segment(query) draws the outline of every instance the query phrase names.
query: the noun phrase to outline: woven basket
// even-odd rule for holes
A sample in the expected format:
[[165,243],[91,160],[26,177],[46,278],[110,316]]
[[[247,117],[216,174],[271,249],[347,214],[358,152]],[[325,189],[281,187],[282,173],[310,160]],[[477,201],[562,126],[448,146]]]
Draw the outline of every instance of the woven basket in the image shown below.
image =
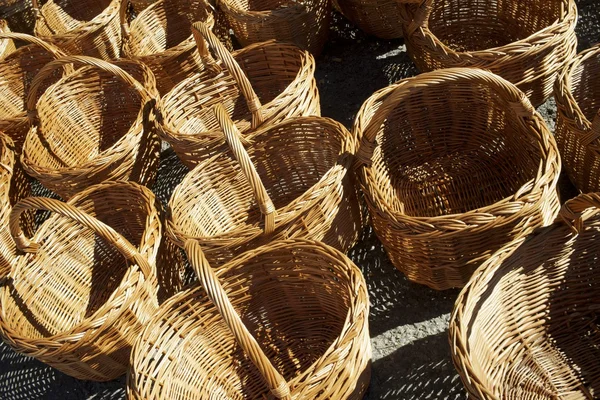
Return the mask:
[[129,0],[128,3],[132,5],[134,12],[138,14],[148,7],[152,4],[156,2],[158,0]]
[[355,133],[362,139],[357,157],[359,178],[366,198],[375,232],[383,244],[393,264],[412,280],[439,290],[465,285],[476,268],[495,251],[512,240],[538,226],[551,223],[560,209],[556,187],[560,169],[560,162],[555,142],[542,119],[522,93],[512,84],[492,73],[470,68],[456,68],[426,73],[380,90],[364,103],[355,122]]
[[[194,30],[200,53],[204,57],[207,68],[200,73],[183,81],[162,99],[163,119],[159,131],[163,139],[169,142],[183,163],[191,169],[212,154],[218,146],[224,143],[223,132],[215,119],[212,105],[223,104],[239,129],[245,134],[261,126],[270,125],[295,116],[320,115],[319,95],[314,77],[315,61],[310,54],[291,45],[271,42],[252,45],[232,54],[227,51],[206,24],[196,23]],[[206,43],[214,50],[221,62],[217,63],[209,58]]]
[[[319,117],[296,117],[259,131],[250,138],[243,138],[222,106],[215,106],[215,114],[224,131],[231,150],[222,147],[219,154],[201,163],[187,175],[173,193],[169,205],[167,223],[168,236],[182,248],[188,239],[199,240],[211,264],[217,266],[242,253],[278,238],[304,238],[322,241],[345,252],[356,242],[363,224],[363,218],[349,169],[353,160],[355,140],[342,125],[332,120]],[[242,141],[249,147],[247,152]]]
[[121,30],[119,14],[122,0],[56,0],[49,0],[40,8],[37,0],[32,0],[34,11],[36,15],[35,35],[53,43],[70,54],[81,54],[108,60],[120,58],[121,40]]
[[[23,41],[31,44],[20,48],[5,58],[0,64],[0,111],[0,129],[14,141],[16,151],[20,154],[26,136],[29,129],[29,121],[24,100],[27,96],[31,82],[40,69],[49,62],[57,58],[64,57],[64,53],[54,46],[36,37],[17,33],[0,33],[0,38]],[[41,84],[43,90],[60,78],[62,71],[57,71],[48,79]],[[67,70],[72,72],[72,68],[67,66]]]
[[534,107],[543,104],[552,93],[552,87],[560,70],[576,53],[577,40],[574,29],[577,21],[577,8],[574,0],[512,0],[500,1],[478,0],[425,0],[419,5],[405,5],[406,15],[402,19],[407,22],[405,28],[405,37],[408,51],[418,68],[423,71],[453,67],[472,67],[486,69],[499,75],[514,84],[528,96]]
[[527,239],[516,241],[506,246],[478,270],[457,300],[450,324],[450,338],[454,363],[472,399],[583,399],[597,399],[600,394],[600,301],[600,278],[598,261],[600,225],[600,194],[584,194],[567,202],[560,213],[561,219],[551,226],[539,230]]
[[[7,56],[15,51],[16,49],[15,45],[12,39],[5,39],[0,41],[0,60],[4,59]],[[0,34],[6,33],[10,33],[10,29],[6,21],[0,18]]]
[[186,244],[186,251],[202,283],[174,297],[164,304],[134,345],[131,367],[128,374],[128,399],[268,399],[362,399],[369,384],[371,348],[368,330],[368,295],[364,278],[356,266],[343,254],[321,243],[301,240],[275,242],[242,256],[215,273],[210,266],[196,242],[189,240]]
[[574,185],[584,193],[600,190],[600,44],[585,51],[565,67],[555,85],[554,95],[558,109],[555,136],[565,169]]
[[218,0],[218,5],[225,15],[236,37],[243,46],[270,40],[293,43],[299,47],[316,55],[320,54],[327,40],[331,18],[331,2],[327,0]]
[[33,34],[35,22],[35,16],[31,0],[0,0],[0,16],[7,21],[12,30],[20,33]]
[[[27,173],[64,198],[68,198],[82,189],[105,180],[129,180],[150,186],[153,182],[159,161],[160,141],[156,135],[155,121],[153,117],[157,95],[153,73],[140,62],[123,60],[114,64],[84,56],[70,56],[47,64],[34,79],[28,98],[28,107],[33,123],[23,147],[22,164]],[[53,71],[63,65],[72,63],[86,65],[75,72],[61,79],[43,93],[36,105],[36,93],[40,83]]]
[[[46,198],[28,198],[16,204],[10,217],[11,232],[19,248],[27,253],[18,257],[6,285],[0,289],[0,332],[5,342],[18,352],[34,357],[69,375],[79,379],[105,381],[117,378],[126,372],[133,341],[158,307],[157,299],[156,260],[162,233],[155,197],[148,188],[128,182],[107,182],[87,189],[73,197],[68,203]],[[34,209],[48,210],[54,212],[42,225],[30,241],[23,234],[19,225],[20,212]]]

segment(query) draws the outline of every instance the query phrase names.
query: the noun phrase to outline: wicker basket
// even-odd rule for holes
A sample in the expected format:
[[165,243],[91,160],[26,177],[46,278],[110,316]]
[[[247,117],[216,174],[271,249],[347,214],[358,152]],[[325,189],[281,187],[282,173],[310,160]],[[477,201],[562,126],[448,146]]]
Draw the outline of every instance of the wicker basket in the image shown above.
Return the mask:
[[[0,41],[0,60],[4,59],[7,56],[15,51],[16,49],[15,45],[12,39],[5,39]],[[0,18],[0,34],[10,33],[9,27],[6,21]]]
[[[27,253],[18,257],[6,285],[0,289],[0,332],[5,342],[18,352],[34,357],[73,377],[88,380],[105,381],[117,378],[126,372],[132,344],[146,323],[158,308],[156,270],[155,264],[162,235],[160,221],[155,198],[149,189],[136,184],[125,182],[107,182],[87,189],[73,197],[68,203],[46,198],[28,198],[15,205],[10,217],[11,232],[19,248]],[[31,240],[25,237],[19,226],[20,212],[34,209],[48,210],[56,213],[43,223]]]
[[368,297],[366,285],[360,270],[343,254],[321,243],[301,240],[274,242],[242,256],[215,273],[195,241],[186,241],[186,251],[203,285],[193,287],[166,302],[136,342],[132,354],[132,365],[128,374],[128,399],[164,399],[304,399],[362,399],[369,384],[371,348],[368,330]]
[[[129,180],[150,186],[153,182],[159,161],[160,141],[156,134],[156,121],[152,118],[155,111],[155,104],[158,97],[152,72],[144,65],[138,62],[124,60],[114,64],[84,56],[70,56],[48,63],[34,79],[28,98],[28,109],[33,122],[23,147],[22,164],[27,173],[38,180],[49,189],[54,191],[65,199],[87,187],[105,180]],[[62,79],[43,93],[36,105],[36,93],[40,83],[53,71],[63,65],[73,63],[86,65]]]
[[320,54],[328,37],[331,18],[331,1],[325,0],[218,0],[218,6],[224,13],[236,37],[243,46],[270,40],[292,43],[300,48],[316,55]]
[[600,191],[600,43],[582,53],[564,68],[555,85],[554,95],[558,109],[555,136],[565,169],[574,185],[584,193]]
[[35,35],[53,43],[70,54],[78,54],[101,58],[105,60],[119,59],[122,42],[121,37],[121,28],[119,14],[122,0],[65,0],[57,2],[49,0],[40,8],[37,0],[32,0],[34,11],[36,15]]
[[[273,124],[294,116],[320,115],[319,95],[314,77],[315,61],[310,54],[291,45],[270,42],[252,45],[232,54],[227,51],[206,24],[196,23],[194,30],[200,53],[204,57],[207,68],[200,73],[183,81],[162,99],[163,121],[160,126],[159,132],[164,140],[168,141],[184,164],[192,168],[213,153],[218,146],[224,143],[223,132],[214,117],[212,105],[223,104],[238,127],[244,134],[259,127]],[[207,53],[206,43],[217,53],[220,63],[211,60]]]
[[35,22],[35,16],[31,0],[0,0],[0,16],[7,21],[12,31],[29,34],[33,34]]
[[152,4],[156,2],[158,0],[129,0],[128,3],[132,6],[135,13],[138,14],[140,13]]
[[[318,117],[296,117],[259,131],[250,138],[243,138],[221,105],[215,107],[215,115],[225,132],[231,151],[221,147],[219,154],[201,163],[189,173],[174,191],[170,201],[166,228],[168,236],[182,248],[187,239],[199,240],[211,264],[217,266],[242,253],[278,238],[304,238],[322,241],[345,252],[356,242],[363,225],[363,217],[349,169],[353,160],[355,141],[341,124],[329,119]],[[242,141],[248,144],[249,150],[245,150]]]
[[406,22],[405,35],[408,51],[418,68],[423,71],[453,67],[472,67],[490,70],[514,84],[525,93],[535,107],[542,105],[552,93],[553,85],[560,70],[576,53],[577,40],[574,29],[577,21],[577,8],[574,0],[512,0],[500,1],[478,0],[425,0],[419,5],[405,5],[406,15],[402,18]]
[[541,118],[521,91],[505,80],[489,72],[468,68],[456,68],[426,73],[380,90],[365,102],[356,118],[355,133],[362,139],[357,157],[359,178],[366,198],[375,232],[383,244],[393,264],[412,280],[439,290],[465,285],[476,268],[495,251],[512,240],[538,226],[551,223],[560,209],[556,187],[560,169],[560,161],[555,141]]
[[553,399],[598,399],[600,392],[600,298],[599,250],[600,218],[597,214],[600,203],[600,194],[584,194],[567,202],[560,213],[561,219],[551,226],[539,230],[527,239],[518,240],[506,246],[477,271],[457,300],[450,324],[450,334],[453,360],[472,399]]

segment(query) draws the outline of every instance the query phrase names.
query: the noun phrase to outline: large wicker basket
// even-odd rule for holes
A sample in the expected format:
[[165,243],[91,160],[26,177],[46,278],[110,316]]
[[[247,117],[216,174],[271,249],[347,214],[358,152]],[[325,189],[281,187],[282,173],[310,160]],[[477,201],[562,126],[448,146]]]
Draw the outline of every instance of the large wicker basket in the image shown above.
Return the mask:
[[[181,248],[188,239],[199,240],[211,264],[217,266],[246,251],[278,238],[298,237],[321,241],[346,252],[356,241],[364,223],[350,170],[356,141],[341,124],[329,119],[318,117],[296,117],[258,131],[250,138],[243,138],[221,105],[215,107],[216,120],[221,124],[231,150],[220,148],[219,154],[204,161],[188,174],[174,192],[169,203],[166,233]],[[244,149],[242,141],[247,144],[248,150]]]
[[404,5],[407,14],[402,19],[406,22],[405,37],[408,50],[417,67],[422,71],[455,67],[472,67],[486,69],[503,77],[525,92],[535,107],[545,102],[552,93],[553,85],[560,70],[576,53],[577,40],[574,29],[577,21],[577,8],[574,0],[512,0],[500,1],[478,0],[423,0],[420,5]]
[[[5,38],[7,39],[0,39],[0,60],[4,59],[7,56],[15,51],[16,49],[15,45],[12,39]],[[0,34],[10,33],[10,29],[6,21],[0,18]]]
[[368,297],[366,285],[360,270],[343,254],[319,242],[296,240],[274,242],[242,256],[215,273],[194,240],[186,241],[186,252],[202,283],[179,294],[163,305],[136,342],[132,354],[132,364],[128,374],[128,396],[129,400],[256,399],[362,399],[369,384],[371,349],[368,328]]
[[[148,185],[152,185],[159,160],[160,146],[153,117],[158,96],[152,72],[144,65],[138,62],[125,60],[112,64],[102,60],[83,56],[70,56],[52,62],[46,65],[35,78],[28,97],[28,109],[33,122],[23,147],[22,164],[27,173],[64,198],[68,198],[84,188],[106,180],[129,180]],[[36,103],[36,91],[47,75],[63,65],[72,63],[85,65],[75,72],[64,77],[45,91]]]
[[551,224],[560,208],[556,187],[560,171],[560,162],[555,141],[541,118],[521,91],[505,80],[487,71],[468,68],[456,68],[425,73],[380,90],[365,102],[356,118],[355,133],[362,139],[358,156],[358,174],[366,198],[375,232],[383,244],[393,264],[412,280],[439,290],[464,286],[476,268],[495,251],[507,243],[538,226]]
[[565,170],[576,187],[584,193],[600,191],[600,44],[583,52],[565,67],[556,83],[554,93],[558,110],[555,135]]
[[[212,105],[223,104],[239,129],[245,134],[261,126],[267,126],[295,116],[320,115],[319,95],[314,77],[315,61],[310,54],[291,45],[271,42],[252,45],[232,54],[223,46],[206,24],[196,23],[194,30],[200,53],[204,57],[207,68],[200,73],[183,81],[162,99],[163,119],[159,131],[164,140],[168,141],[184,164],[192,168],[212,154],[218,146],[224,143],[223,132],[215,119]],[[206,48],[207,44],[216,52],[220,63],[210,59]]]
[[35,30],[35,35],[55,44],[70,54],[78,54],[101,58],[107,60],[120,58],[121,42],[121,28],[119,14],[122,0],[65,0],[61,1],[47,0],[40,9],[38,0],[32,0],[36,17]]
[[561,219],[552,226],[540,229],[528,238],[516,241],[503,248],[478,270],[458,298],[450,321],[450,339],[454,363],[469,394],[472,399],[502,399],[511,400],[534,399],[598,399],[600,391],[600,276],[598,256],[600,245],[599,194],[584,194],[567,202],[560,213]]
[[[8,280],[0,290],[0,334],[4,341],[17,351],[36,358],[78,379],[102,381],[114,379],[124,374],[128,365],[132,343],[158,307],[157,296],[156,260],[162,235],[160,221],[153,194],[146,187],[126,182],[107,182],[87,189],[73,197],[68,203],[46,198],[27,198],[16,204],[10,218],[10,228],[19,248],[27,253],[18,256]],[[31,209],[49,210],[54,213],[41,226],[31,240],[24,236],[19,224],[20,213]]]

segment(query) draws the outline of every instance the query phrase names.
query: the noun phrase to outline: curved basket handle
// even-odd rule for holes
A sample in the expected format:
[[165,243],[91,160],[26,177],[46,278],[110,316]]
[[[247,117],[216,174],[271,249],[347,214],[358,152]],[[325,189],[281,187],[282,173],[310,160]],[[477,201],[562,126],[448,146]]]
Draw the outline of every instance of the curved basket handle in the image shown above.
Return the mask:
[[600,108],[592,120],[591,128],[586,134],[582,136],[581,140],[583,145],[587,146],[591,144],[596,140],[600,138]]
[[28,210],[44,210],[53,212],[76,221],[87,228],[93,231],[108,242],[115,246],[122,255],[128,260],[132,261],[139,266],[141,271],[147,279],[154,275],[147,259],[139,253],[137,249],[125,238],[111,227],[107,225],[72,205],[53,199],[41,197],[30,197],[21,200],[14,206],[10,214],[9,221],[9,226],[11,234],[19,250],[28,253],[34,253],[38,251],[40,245],[27,238],[20,226],[20,218],[22,213]]
[[575,234],[582,232],[584,228],[583,225],[585,221],[594,215],[600,212],[600,193],[589,193],[587,194],[581,194],[574,198],[567,201],[562,207],[559,213],[559,216],[565,224],[569,226]]
[[265,354],[256,340],[248,330],[235,310],[226,293],[213,270],[206,259],[199,244],[194,239],[188,239],[185,243],[185,251],[193,268],[201,283],[206,291],[209,298],[214,305],[239,344],[259,371],[267,384],[272,394],[278,399],[291,400],[291,395],[289,387],[285,379],[272,364]]
[[[232,55],[212,32],[209,25],[203,22],[195,22],[192,26],[192,31],[201,57],[205,60],[209,58],[207,44],[216,54],[218,58],[222,61],[237,83],[243,96],[246,100],[247,106],[252,115],[252,129],[256,129],[265,121],[261,110],[262,106],[259,99],[246,75]],[[209,60],[206,64],[210,64]]]
[[130,36],[130,25],[127,19],[127,13],[129,4],[130,4],[128,0],[121,0],[120,8],[119,11],[119,15],[121,27],[121,31],[123,38],[124,41],[129,40]]
[[[406,33],[409,37],[422,26],[428,26],[429,18],[433,9],[433,0],[400,0],[401,6],[401,17],[405,20],[406,26]],[[409,4],[415,4],[416,8],[412,16],[409,9]]]
[[36,20],[41,17],[43,17],[40,11],[38,0],[31,0],[32,4],[32,9],[34,13],[34,16]]
[[256,200],[262,213],[265,217],[265,223],[264,234],[271,234],[275,229],[275,225],[276,209],[265,188],[258,173],[242,143],[242,135],[229,116],[221,103],[214,105],[214,110],[216,118],[221,127],[224,132],[226,141],[239,164],[243,173],[249,182]]
[[[0,33],[0,39],[10,39],[24,41],[42,48],[49,53],[56,59],[62,58],[68,55],[63,51],[57,47],[37,37],[30,35],[21,33],[11,32],[8,33]],[[72,67],[70,65],[68,72],[72,72]]]

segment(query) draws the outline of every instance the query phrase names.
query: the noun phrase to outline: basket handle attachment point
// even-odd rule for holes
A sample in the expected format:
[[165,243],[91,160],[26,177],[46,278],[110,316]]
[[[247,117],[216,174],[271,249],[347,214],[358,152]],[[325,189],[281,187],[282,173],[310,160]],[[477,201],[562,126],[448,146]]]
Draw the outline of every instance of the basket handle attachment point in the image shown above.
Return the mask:
[[562,207],[560,211],[559,216],[566,225],[570,227],[574,234],[580,234],[584,229],[584,222],[596,214],[600,213],[600,193],[590,193],[586,194],[581,194],[574,198],[567,201]]

